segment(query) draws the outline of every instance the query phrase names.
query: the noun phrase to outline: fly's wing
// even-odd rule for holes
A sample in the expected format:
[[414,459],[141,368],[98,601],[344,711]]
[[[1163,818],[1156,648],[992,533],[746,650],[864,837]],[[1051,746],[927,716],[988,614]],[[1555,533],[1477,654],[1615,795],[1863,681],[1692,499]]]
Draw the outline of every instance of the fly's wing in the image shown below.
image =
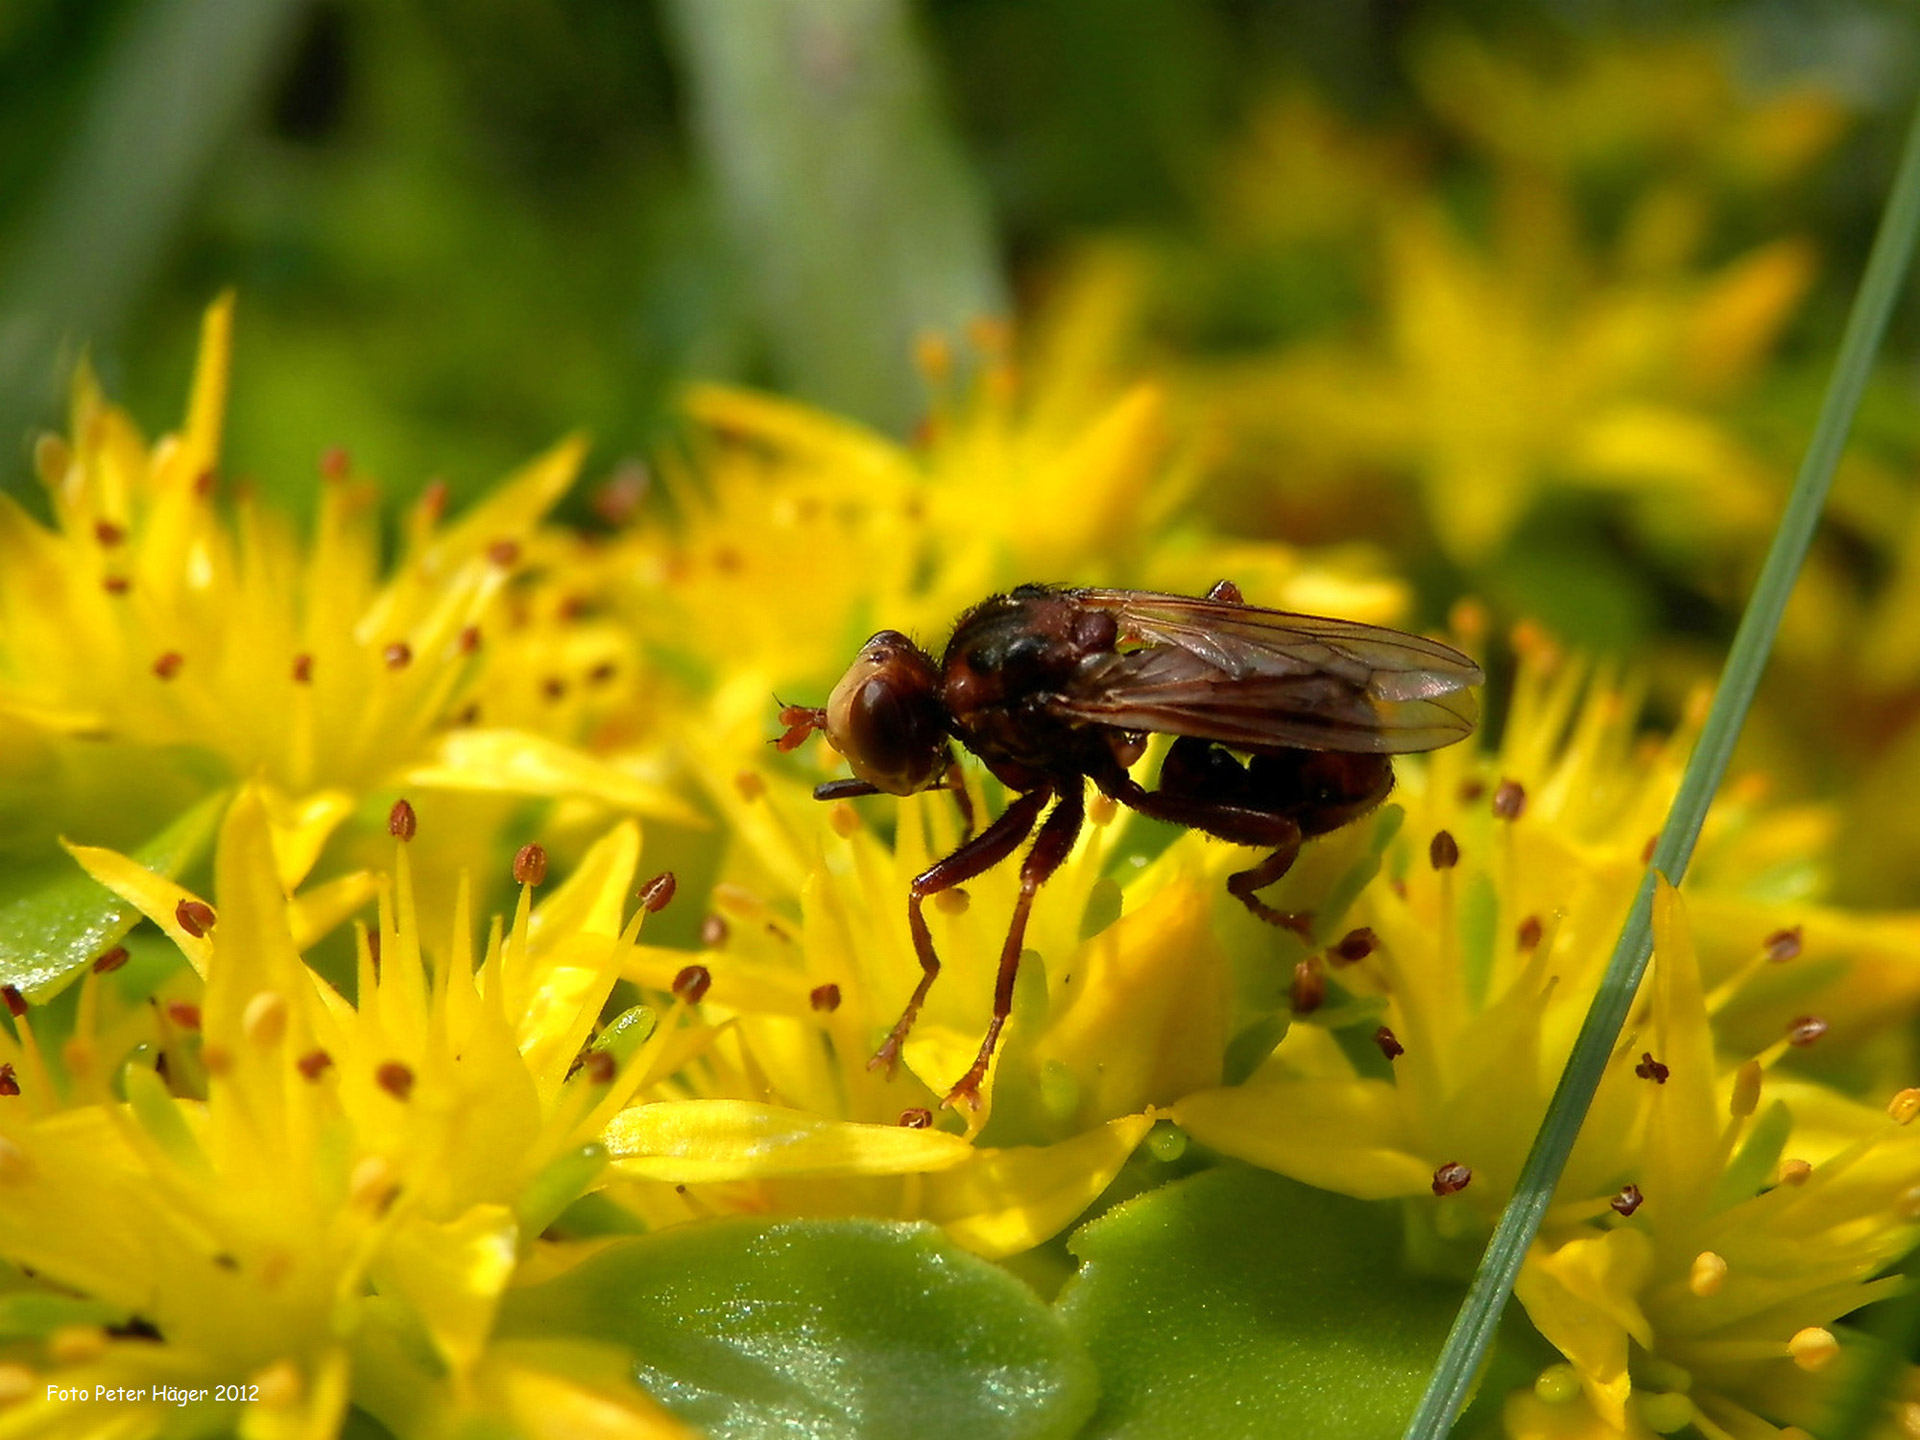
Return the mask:
[[1296,747],[1334,751],[1402,753],[1440,748],[1470,734],[1478,712],[1468,688],[1483,683],[1483,672],[1470,658],[1437,641],[1356,622],[1269,610],[1229,602],[1134,591],[1076,590],[1064,593],[1079,606],[1114,615],[1121,643],[1139,646],[1089,661],[1047,708],[1057,714],[1113,727],[1202,738],[1235,748]]

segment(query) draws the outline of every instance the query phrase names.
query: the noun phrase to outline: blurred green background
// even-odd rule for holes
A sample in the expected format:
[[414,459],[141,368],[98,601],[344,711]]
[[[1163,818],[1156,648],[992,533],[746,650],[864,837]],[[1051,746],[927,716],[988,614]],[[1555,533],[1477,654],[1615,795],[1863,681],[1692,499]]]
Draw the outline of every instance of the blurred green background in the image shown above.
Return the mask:
[[[1656,698],[1713,671],[1813,416],[1920,70],[1920,32],[1907,5],[1502,3],[1126,0],[565,0],[8,0],[0,30],[0,485],[31,498],[31,435],[58,422],[66,378],[83,352],[150,430],[176,423],[202,307],[226,286],[241,294],[229,466],[303,512],[322,451],[343,444],[398,503],[436,477],[467,498],[564,431],[593,435],[592,480],[672,440],[675,384],[692,377],[765,385],[908,436],[925,405],[912,342],[992,315],[1027,322],[1102,264],[1125,277],[1105,359],[1114,374],[1166,377],[1186,423],[1214,438],[1201,501],[1225,530],[1307,542],[1368,541],[1416,583],[1425,624],[1465,593],[1486,598],[1498,623],[1534,615],[1579,645],[1661,662]],[[1436,544],[1454,500],[1477,488],[1423,455],[1424,432],[1379,439],[1368,406],[1392,420],[1425,393],[1407,338],[1409,238],[1436,229],[1495,281],[1512,284],[1537,351],[1515,373],[1536,380],[1587,313],[1663,314],[1695,371],[1596,362],[1551,389],[1573,415],[1682,397],[1706,458],[1694,510],[1672,504],[1660,464],[1616,460],[1602,478],[1562,474],[1551,424],[1503,473],[1530,496],[1486,540]],[[1897,320],[1839,486],[1809,599],[1785,642],[1776,748],[1813,788],[1920,775],[1920,506],[1915,503],[1917,307],[1909,296]],[[1770,309],[1710,283],[1777,241],[1797,245]],[[1345,396],[1348,431],[1311,408],[1316,386]],[[1457,366],[1472,370],[1484,329],[1467,306]],[[1837,706],[1851,717],[1844,743],[1808,753]]]

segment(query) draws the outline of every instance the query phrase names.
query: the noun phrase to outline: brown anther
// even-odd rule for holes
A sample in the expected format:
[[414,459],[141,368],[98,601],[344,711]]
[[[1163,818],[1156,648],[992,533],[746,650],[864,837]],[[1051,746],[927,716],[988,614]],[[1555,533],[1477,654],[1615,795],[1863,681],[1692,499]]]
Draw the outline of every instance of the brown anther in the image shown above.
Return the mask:
[[1316,954],[1300,960],[1294,967],[1289,989],[1290,1006],[1294,1014],[1301,1015],[1312,1013],[1324,1004],[1326,996],[1325,966]]
[[404,842],[412,840],[417,830],[417,815],[410,803],[404,798],[399,798],[391,807],[388,819],[388,828],[390,835]]
[[1654,1058],[1650,1052],[1643,1052],[1640,1062],[1635,1067],[1635,1074],[1640,1078],[1664,1085],[1670,1076],[1670,1068]]
[[841,1003],[841,992],[837,984],[829,982],[813,988],[809,993],[809,1002],[812,1009],[821,1012],[834,1012]]
[[129,958],[129,952],[125,946],[116,945],[105,951],[94,959],[92,967],[95,974],[106,974],[117,970],[126,964]]
[[99,519],[94,523],[93,532],[96,539],[102,547],[113,548],[124,542],[127,532],[123,526],[105,519]]
[[199,1006],[187,1001],[175,1000],[167,1002],[164,1008],[167,1018],[183,1030],[198,1031],[202,1024],[202,1013]]
[[723,574],[736,574],[744,568],[744,558],[738,550],[731,546],[724,545],[716,548],[713,554],[713,562],[716,569]]
[[952,917],[965,913],[970,904],[970,894],[964,887],[953,886],[935,894],[933,902],[936,910]]
[[333,1062],[329,1054],[323,1049],[316,1048],[300,1056],[296,1063],[296,1068],[307,1081],[315,1081],[331,1067]]
[[1438,871],[1447,870],[1457,866],[1460,856],[1458,844],[1449,831],[1443,829],[1436,832],[1429,846],[1429,857],[1432,867]]
[[126,576],[108,575],[102,579],[102,587],[108,594],[119,595],[127,593],[131,587],[131,582]]
[[381,959],[381,939],[380,932],[376,929],[368,932],[366,937],[370,963],[376,976],[380,973]]
[[1782,963],[1796,959],[1803,951],[1803,933],[1801,925],[1776,930],[1765,938],[1762,948],[1767,960],[1772,963]]
[[1392,1061],[1405,1053],[1404,1047],[1389,1027],[1382,1025],[1375,1030],[1373,1037],[1374,1042],[1386,1059]]
[[14,1067],[10,1062],[0,1062],[0,1097],[13,1097],[21,1094]]
[[568,691],[568,685],[564,678],[557,676],[547,676],[540,683],[540,694],[547,703],[555,703],[562,699]]
[[216,474],[211,468],[200,470],[196,475],[193,484],[195,496],[203,499],[211,496],[214,492],[217,480]]
[[409,1098],[415,1082],[414,1071],[404,1062],[393,1060],[380,1064],[375,1071],[375,1079],[380,1088],[397,1100],[404,1102]]
[[1477,801],[1485,792],[1485,784],[1477,778],[1470,778],[1462,783],[1459,788],[1458,795],[1459,802],[1463,805],[1470,805]]
[[759,799],[764,795],[766,787],[763,778],[753,771],[741,770],[732,779],[737,792],[744,801],[750,803]]
[[481,707],[477,701],[471,701],[460,709],[453,718],[453,724],[462,727],[472,727],[478,723],[481,713]]
[[1632,1215],[1639,1209],[1645,1199],[1637,1184],[1626,1183],[1609,1202],[1611,1208],[1623,1217]]
[[829,806],[827,816],[830,828],[843,839],[850,839],[862,828],[859,816],[853,805],[841,800]]
[[1495,789],[1491,803],[1492,813],[1496,818],[1509,821],[1517,820],[1525,812],[1527,796],[1523,786],[1517,781],[1503,778]]
[[672,871],[665,871],[653,877],[640,887],[637,897],[643,908],[650,913],[657,913],[671,901],[677,888],[677,880]]
[[729,927],[723,917],[717,914],[709,914],[702,920],[699,936],[702,946],[709,949],[717,949],[724,945],[729,935]]
[[547,874],[548,858],[544,848],[537,843],[530,843],[521,847],[515,854],[512,865],[512,877],[517,884],[536,887],[544,883]]
[[711,974],[707,967],[694,963],[683,968],[675,976],[671,988],[673,995],[689,1005],[698,1005],[711,986]]
[[1518,925],[1516,933],[1516,942],[1521,952],[1530,952],[1539,946],[1543,935],[1543,927],[1541,919],[1536,915],[1529,915]]
[[175,919],[180,928],[193,938],[203,938],[216,922],[216,914],[212,907],[197,899],[183,898],[176,904]]
[[1346,933],[1328,952],[1328,958],[1336,967],[1356,963],[1370,956],[1378,945],[1376,933],[1369,927],[1358,927]]
[[479,648],[482,642],[482,635],[478,625],[468,625],[461,630],[457,639],[457,649],[459,654],[471,654]]
[[310,653],[302,653],[295,656],[291,671],[291,677],[295,683],[305,685],[311,683],[314,659]]
[[613,661],[603,661],[596,664],[586,672],[586,680],[590,685],[599,686],[609,683],[617,673],[617,667]]
[[422,490],[419,501],[419,511],[431,522],[436,522],[445,514],[451,489],[443,478],[434,478]]
[[169,651],[161,655],[154,663],[152,669],[155,676],[164,681],[170,680],[175,677],[184,663],[184,657],[179,652]]
[[617,1062],[612,1054],[604,1050],[596,1050],[588,1051],[584,1058],[583,1069],[589,1081],[594,1084],[603,1085],[611,1082],[617,1072]]
[[1648,838],[1643,847],[1638,862],[1643,866],[1651,864],[1660,837],[1656,834]]
[[323,479],[337,482],[345,479],[351,471],[351,461],[349,453],[343,446],[334,445],[324,450],[319,458],[319,468]]
[[1464,1190],[1472,1180],[1471,1168],[1461,1162],[1449,1162],[1437,1168],[1432,1179],[1431,1188],[1436,1196],[1449,1196]]
[[502,539],[492,542],[487,549],[487,557],[492,563],[501,568],[510,568],[518,562],[521,554],[520,544],[514,539]]
[[634,517],[643,501],[650,484],[650,475],[643,463],[631,461],[619,466],[608,479],[590,494],[589,503],[596,516],[610,527],[624,526]]
[[902,1111],[897,1124],[902,1128],[927,1129],[933,1125],[933,1111],[923,1107],[911,1107]]
[[588,597],[577,592],[562,596],[556,607],[556,617],[563,622],[572,622],[578,620],[588,613],[591,607]]
[[11,984],[0,985],[0,1001],[4,1003],[10,1015],[16,1018],[24,1016],[28,1008],[27,1002],[19,989]]
[[1790,1021],[1786,1028],[1787,1039],[1792,1046],[1805,1047],[1812,1045],[1828,1032],[1829,1024],[1823,1018],[1811,1015],[1802,1015]]
[[405,641],[396,641],[387,645],[383,651],[383,660],[387,668],[396,671],[404,669],[412,662],[412,649]]

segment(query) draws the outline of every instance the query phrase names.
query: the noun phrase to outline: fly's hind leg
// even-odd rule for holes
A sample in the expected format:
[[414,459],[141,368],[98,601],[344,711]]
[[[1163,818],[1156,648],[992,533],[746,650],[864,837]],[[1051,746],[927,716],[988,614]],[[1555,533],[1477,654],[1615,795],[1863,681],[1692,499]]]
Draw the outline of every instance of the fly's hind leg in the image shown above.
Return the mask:
[[1278,807],[1261,805],[1261,797],[1246,767],[1222,748],[1208,741],[1185,736],[1173,744],[1162,766],[1158,787],[1150,792],[1119,770],[1096,777],[1100,787],[1117,801],[1148,816],[1199,830],[1230,842],[1269,849],[1270,853],[1255,866],[1228,876],[1227,890],[1261,920],[1310,936],[1310,914],[1283,911],[1266,903],[1255,893],[1285,876],[1297,858],[1304,836],[1298,821]]

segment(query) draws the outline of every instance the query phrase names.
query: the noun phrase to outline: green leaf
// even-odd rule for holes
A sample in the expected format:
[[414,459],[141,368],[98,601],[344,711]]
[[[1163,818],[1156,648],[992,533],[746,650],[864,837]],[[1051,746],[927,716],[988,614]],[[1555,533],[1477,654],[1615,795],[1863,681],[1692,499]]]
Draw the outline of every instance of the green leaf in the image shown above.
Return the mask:
[[1056,1318],[1026,1287],[1002,1270],[953,1246],[936,1227],[865,1221],[755,1221],[729,1218],[679,1227],[610,1246],[559,1279],[510,1294],[498,1328],[502,1336],[582,1335],[625,1346],[635,1354],[637,1379],[683,1420],[715,1437],[914,1437],[989,1440],[1073,1436],[1094,1406],[1093,1367]]
[[1461,1287],[1403,1271],[1400,1223],[1394,1208],[1334,1195],[1258,1170],[1232,1166],[1206,1172],[1131,1201],[1079,1230],[1069,1244],[1084,1266],[1062,1293],[1059,1311],[1098,1365],[1104,1398],[1087,1435],[1134,1440],[1201,1435],[1213,1440],[1295,1434],[1329,1440],[1388,1435],[1410,1415],[1460,1299]]
[[[120,941],[141,917],[137,909],[93,880],[63,853],[41,864],[15,865],[0,879],[0,983],[13,985],[35,1004],[43,1003],[59,992],[84,966]],[[223,791],[200,802],[131,854],[136,861],[153,872],[172,879],[206,853],[230,795]]]

